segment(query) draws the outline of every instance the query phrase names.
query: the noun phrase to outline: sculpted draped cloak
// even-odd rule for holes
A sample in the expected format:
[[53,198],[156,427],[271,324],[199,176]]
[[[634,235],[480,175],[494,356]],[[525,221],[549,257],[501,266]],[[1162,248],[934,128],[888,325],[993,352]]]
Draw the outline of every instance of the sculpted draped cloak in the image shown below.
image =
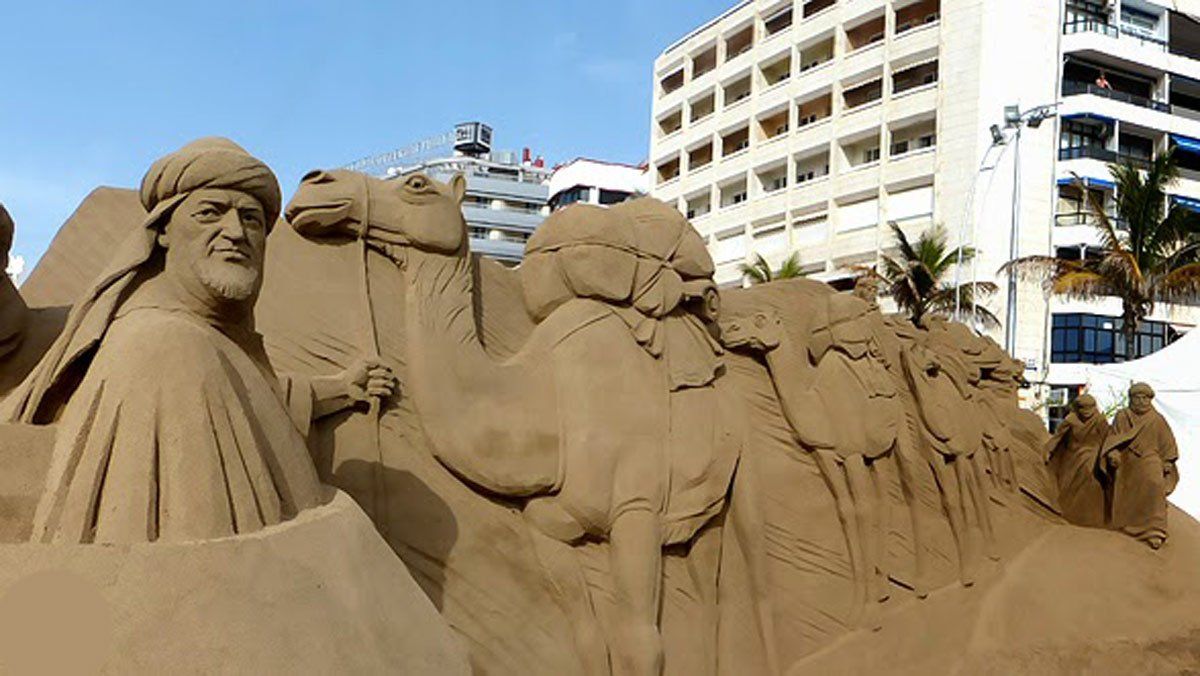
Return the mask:
[[249,532],[280,522],[320,502],[320,486],[302,436],[291,415],[255,332],[224,332],[197,315],[162,304],[127,303],[116,314],[77,388],[62,411],[46,488],[35,515],[33,538],[44,541],[89,542],[178,541],[213,538]]
[[1115,448],[1121,460],[1111,480],[1112,484],[1111,527],[1142,540],[1157,535],[1165,538],[1167,534],[1167,513],[1166,498],[1174,489],[1177,478],[1175,465],[1178,455],[1176,441],[1165,418],[1153,409],[1139,416],[1126,408],[1116,414],[1108,440],[1104,445],[1104,455]]
[[1100,449],[1110,428],[1103,415],[1097,413],[1085,422],[1073,411],[1067,415],[1047,444],[1050,468],[1056,478],[1060,508],[1065,518],[1075,525],[1094,527],[1104,527],[1104,494],[1097,471]]

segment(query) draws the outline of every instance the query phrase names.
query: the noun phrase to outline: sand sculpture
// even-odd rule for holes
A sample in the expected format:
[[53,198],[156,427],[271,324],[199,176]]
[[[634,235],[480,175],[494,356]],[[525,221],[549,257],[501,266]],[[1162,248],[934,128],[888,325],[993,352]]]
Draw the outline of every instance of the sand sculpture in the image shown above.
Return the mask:
[[[339,170],[307,175],[287,209],[288,225],[266,233],[278,198],[260,184],[270,171],[228,142],[207,141],[164,159],[148,179],[145,226],[128,225],[141,256],[113,250],[111,267],[77,303],[62,339],[4,406],[28,423],[0,428],[14,470],[47,477],[36,520],[30,514],[23,536],[62,544],[0,546],[0,622],[15,583],[62,560],[111,595],[153,610],[174,604],[172,594],[149,594],[114,572],[122,567],[160,580],[153,588],[214,601],[179,624],[154,613],[122,611],[116,642],[139,658],[120,667],[189,663],[183,641],[147,641],[152,621],[166,624],[168,636],[208,636],[226,658],[221,666],[450,672],[464,669],[459,640],[475,673],[1060,673],[1182,670],[1195,655],[1200,586],[1188,572],[1200,564],[1200,526],[1176,511],[1170,543],[1155,551],[1116,533],[1067,525],[1062,514],[1075,500],[1059,481],[1096,440],[1082,420],[1054,440],[1015,404],[1023,367],[962,326],[934,319],[919,327],[818,282],[800,279],[717,292],[703,243],[679,213],[646,199],[607,209],[573,206],[554,214],[530,243],[524,265],[512,271],[467,253],[460,179],[445,185],[420,175],[386,182]],[[145,469],[141,443],[74,443],[111,416],[77,416],[75,402],[105,402],[123,393],[137,417],[152,409],[219,440],[208,445],[160,437],[155,462],[184,450],[226,458],[211,410],[264,431],[238,453],[287,460],[257,475],[281,493],[312,498],[281,500],[277,518],[243,521],[204,496],[241,489],[204,468],[165,473],[167,481],[189,479],[203,526],[186,542],[172,542],[172,529],[148,543],[146,483],[113,481],[139,472],[86,465],[93,454]],[[213,151],[222,156],[212,181],[232,162],[241,189],[223,188],[229,205],[258,203],[268,255],[257,305],[244,295],[233,322],[151,290],[180,271],[170,265],[178,224],[155,200],[185,202],[214,184],[188,185]],[[179,416],[155,400],[158,388],[95,391],[94,379],[133,380],[106,356],[128,318],[189,313],[201,339],[161,341],[154,354],[196,362],[217,355],[234,365],[187,379],[203,405]],[[1159,469],[1159,488],[1127,494],[1138,524],[1159,523],[1170,478],[1162,431],[1143,410],[1102,446],[1116,461],[1116,487]],[[240,598],[266,604],[293,619],[288,630],[259,623],[248,641],[222,628],[248,612]],[[213,378],[254,380],[259,399],[201,397]],[[199,593],[193,569],[227,571]],[[107,192],[100,197],[137,212],[137,196]],[[270,569],[269,586],[235,572]],[[36,276],[40,295],[55,287],[45,271]],[[89,363],[72,362],[73,347],[93,352]],[[1158,491],[1153,514],[1138,496]],[[141,542],[96,548],[90,541]]]
[[1103,444],[1100,465],[1110,484],[1109,526],[1145,542],[1154,549],[1161,547],[1167,538],[1167,497],[1175,488],[1178,478],[1175,462],[1179,456],[1175,439],[1164,417],[1153,408],[1154,390],[1146,383],[1134,383],[1129,390],[1129,406],[1116,414],[1110,431]]
[[1061,423],[1047,444],[1047,461],[1056,479],[1063,516],[1072,523],[1083,526],[1105,527],[1105,502],[1099,463],[1101,446],[1109,431],[1109,423],[1097,409],[1096,401],[1091,395],[1082,394],[1072,404],[1072,410]]
[[[0,275],[0,399],[19,384],[34,367],[61,329],[66,317],[65,308],[30,308],[7,275]],[[0,262],[6,265],[14,235],[14,224],[6,209],[0,204]]]

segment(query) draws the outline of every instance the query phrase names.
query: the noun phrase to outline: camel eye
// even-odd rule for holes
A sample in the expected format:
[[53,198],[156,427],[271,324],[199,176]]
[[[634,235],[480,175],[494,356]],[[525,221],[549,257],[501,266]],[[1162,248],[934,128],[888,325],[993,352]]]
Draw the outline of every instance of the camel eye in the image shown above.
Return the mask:
[[425,190],[429,187],[429,183],[428,179],[420,175],[414,175],[407,180],[406,185],[411,189],[419,191]]

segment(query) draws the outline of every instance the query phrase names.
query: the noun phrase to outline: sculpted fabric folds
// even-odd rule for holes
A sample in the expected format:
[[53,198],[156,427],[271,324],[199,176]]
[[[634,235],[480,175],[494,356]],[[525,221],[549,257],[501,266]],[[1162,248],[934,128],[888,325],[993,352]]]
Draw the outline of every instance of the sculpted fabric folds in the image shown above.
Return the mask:
[[183,313],[143,307],[123,314],[115,321],[61,421],[47,488],[35,516],[34,537],[42,541],[95,542],[184,541],[235,535],[275,524],[319,503],[319,485],[303,441],[280,401],[269,371],[263,369],[229,338]]

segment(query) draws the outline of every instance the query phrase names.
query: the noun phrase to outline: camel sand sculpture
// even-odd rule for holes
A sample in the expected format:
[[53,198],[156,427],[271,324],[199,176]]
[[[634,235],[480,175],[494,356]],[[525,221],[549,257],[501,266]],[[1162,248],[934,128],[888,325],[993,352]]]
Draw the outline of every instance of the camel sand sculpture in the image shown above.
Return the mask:
[[[696,378],[696,365],[679,377],[675,363],[659,358],[645,345],[665,341],[667,350],[695,350],[701,334],[680,332],[680,325],[645,326],[658,318],[684,320],[683,293],[656,306],[662,313],[635,315],[584,293],[613,283],[611,253],[627,254],[617,246],[602,247],[590,240],[566,252],[560,243],[547,243],[546,250],[563,256],[575,275],[548,283],[546,267],[528,266],[537,279],[525,285],[526,298],[538,323],[520,350],[503,360],[486,352],[478,335],[466,226],[459,209],[465,182],[457,176],[447,186],[418,173],[399,182],[388,182],[336,169],[308,174],[287,209],[287,218],[302,236],[322,241],[359,232],[368,246],[381,250],[405,272],[409,375],[406,383],[440,461],[469,484],[492,494],[524,499],[525,516],[545,536],[568,544],[594,537],[608,542],[622,635],[608,649],[629,673],[658,673],[663,658],[658,628],[662,546],[690,540],[724,506],[741,442],[729,429],[716,429],[707,439],[685,438],[680,446],[700,460],[679,460],[664,420],[705,421],[720,404],[710,378],[679,402],[673,378]],[[712,273],[705,247],[681,216],[654,200],[628,206],[630,226],[650,227],[647,222],[675,221],[650,275],[633,275],[670,289],[688,281],[674,272],[690,266],[701,281]],[[577,609],[569,609],[589,672],[606,671],[596,632]],[[580,588],[579,574],[548,549],[538,551],[555,584]],[[680,462],[705,468],[706,474],[672,486],[668,476]],[[581,223],[546,223],[542,233],[571,232]],[[561,212],[561,218],[589,221],[581,206]],[[652,255],[644,248],[631,258],[635,266]],[[681,413],[679,408],[700,405],[700,415]],[[565,282],[576,287],[563,294],[554,285]],[[548,291],[535,297],[536,281]],[[358,204],[346,201],[347,192],[358,196]],[[753,518],[752,506],[737,512]],[[759,622],[769,624],[769,615],[760,612]],[[663,331],[662,339],[643,334]]]
[[[808,349],[792,344],[779,316],[760,312],[748,319],[729,319],[721,323],[722,342],[729,347],[749,347],[764,352],[784,414],[800,442],[812,452],[835,498],[845,534],[855,581],[851,626],[864,622],[873,627],[878,624],[877,605],[889,596],[883,559],[885,497],[875,464],[891,453],[899,440],[903,414],[895,387],[878,357],[878,347],[862,322],[869,307],[863,301],[847,296],[830,296],[822,325],[810,333],[810,338],[824,333],[821,346]],[[836,425],[831,422],[856,416],[860,418],[854,425]]]

